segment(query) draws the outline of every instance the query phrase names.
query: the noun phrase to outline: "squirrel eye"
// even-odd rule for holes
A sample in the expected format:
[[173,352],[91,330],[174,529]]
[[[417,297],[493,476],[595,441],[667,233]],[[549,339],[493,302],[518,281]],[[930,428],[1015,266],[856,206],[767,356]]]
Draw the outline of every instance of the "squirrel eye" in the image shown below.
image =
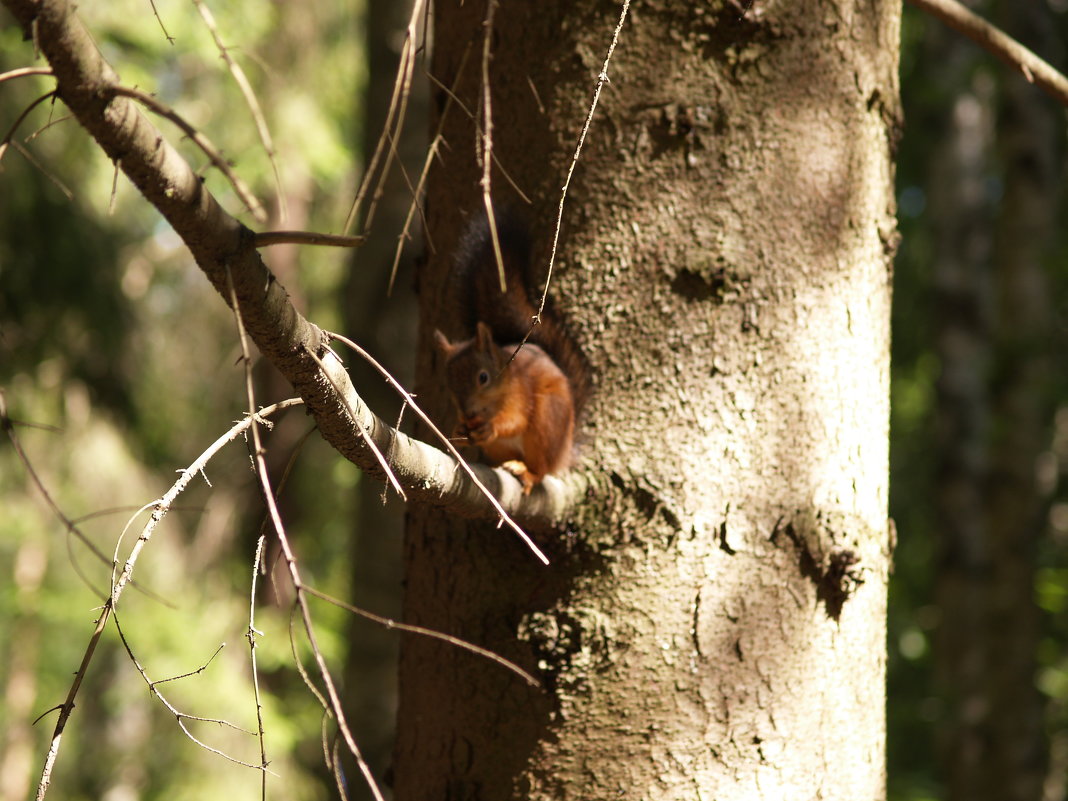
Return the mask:
[[487,370],[483,370],[478,373],[477,380],[479,385],[482,386],[486,385],[489,382],[490,376]]

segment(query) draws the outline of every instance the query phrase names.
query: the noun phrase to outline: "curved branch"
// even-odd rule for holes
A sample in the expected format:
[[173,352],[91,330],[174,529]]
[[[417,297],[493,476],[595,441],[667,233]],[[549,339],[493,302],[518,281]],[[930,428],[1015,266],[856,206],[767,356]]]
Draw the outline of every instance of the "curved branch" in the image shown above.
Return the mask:
[[1068,107],[1068,78],[1023,45],[955,0],[911,0],[912,4],[936,17],[955,30],[966,36],[1021,73],[1028,82],[1036,84],[1062,104]]
[[[247,331],[266,358],[274,364],[304,399],[324,438],[342,455],[379,480],[384,474],[372,451],[355,429],[358,424],[389,458],[389,463],[411,498],[449,508],[461,515],[494,518],[499,515],[454,459],[436,448],[398,433],[372,413],[357,394],[342,363],[330,352],[325,334],[298,313],[255,249],[256,236],[221,207],[194,171],[131,100],[118,94],[119,78],[101,54],[67,0],[1,0],[50,62],[57,84],[56,92],[83,126],[182,238],[203,272],[226,303],[231,304],[227,274],[232,275],[234,295]],[[504,470],[473,464],[477,478],[495,494],[506,513],[531,526],[548,525],[561,521],[586,488],[584,476],[573,474],[565,481],[549,479],[525,497],[518,481]],[[326,379],[310,352],[320,357],[331,377]],[[330,383],[336,384],[345,398],[340,398]]]

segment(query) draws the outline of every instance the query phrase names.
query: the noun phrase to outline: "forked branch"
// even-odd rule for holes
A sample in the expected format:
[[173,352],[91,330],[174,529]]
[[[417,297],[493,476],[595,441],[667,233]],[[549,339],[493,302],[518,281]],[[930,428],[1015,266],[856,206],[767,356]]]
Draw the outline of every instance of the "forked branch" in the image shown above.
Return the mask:
[[[232,276],[233,292],[246,330],[261,352],[289,380],[306,403],[323,436],[340,453],[378,479],[385,474],[358,427],[391,459],[389,465],[412,499],[433,503],[469,516],[498,517],[498,512],[450,454],[397,432],[374,415],[357,395],[342,364],[329,352],[325,333],[300,315],[255,249],[265,242],[225,211],[184,159],[129,98],[120,95],[118,78],[80,21],[68,0],[1,0],[49,61],[57,83],[56,92],[83,126],[178,233],[217,292],[229,305],[228,275]],[[546,483],[529,496],[523,496],[518,482],[506,472],[476,465],[472,468],[479,481],[496,494],[505,513],[528,523],[547,524],[559,521],[584,488],[581,476]],[[330,377],[325,377],[312,353],[322,362]]]

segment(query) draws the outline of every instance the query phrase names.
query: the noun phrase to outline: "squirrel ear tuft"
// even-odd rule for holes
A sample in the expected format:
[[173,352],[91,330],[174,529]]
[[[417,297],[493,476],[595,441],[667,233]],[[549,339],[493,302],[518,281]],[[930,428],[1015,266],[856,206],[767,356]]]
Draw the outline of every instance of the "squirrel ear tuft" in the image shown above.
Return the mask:
[[492,331],[484,322],[480,321],[477,323],[476,340],[477,346],[479,350],[486,351],[492,350],[494,344]]
[[450,356],[457,346],[452,345],[442,332],[438,329],[435,329],[433,335],[435,348],[446,356]]

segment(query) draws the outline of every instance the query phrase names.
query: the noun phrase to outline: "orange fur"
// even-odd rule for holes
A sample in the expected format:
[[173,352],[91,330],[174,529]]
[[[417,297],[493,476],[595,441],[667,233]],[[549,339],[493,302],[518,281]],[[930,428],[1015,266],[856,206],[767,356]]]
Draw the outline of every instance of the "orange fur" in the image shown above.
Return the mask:
[[[488,225],[484,218],[477,218],[461,240],[450,295],[476,334],[470,339],[453,343],[439,331],[434,332],[435,345],[444,358],[447,384],[458,414],[457,432],[479,447],[487,463],[502,467],[520,478],[526,494],[547,475],[564,471],[572,462],[576,419],[588,391],[588,372],[584,358],[552,311],[551,303],[545,310],[540,325],[529,331],[536,311],[527,294],[530,253],[527,233],[516,218],[497,212],[498,230],[506,282],[502,293]],[[529,332],[531,340],[516,353],[517,344],[497,344],[522,339]]]
[[547,475],[561,472],[570,465],[575,425],[574,405],[568,379],[547,353],[538,346],[528,343],[509,361],[517,345],[499,346],[493,343],[488,327],[481,323],[476,337],[454,345],[439,332],[435,332],[437,346],[446,358],[447,381],[459,415],[461,430],[480,448],[488,464],[506,467],[520,479],[526,494]]

